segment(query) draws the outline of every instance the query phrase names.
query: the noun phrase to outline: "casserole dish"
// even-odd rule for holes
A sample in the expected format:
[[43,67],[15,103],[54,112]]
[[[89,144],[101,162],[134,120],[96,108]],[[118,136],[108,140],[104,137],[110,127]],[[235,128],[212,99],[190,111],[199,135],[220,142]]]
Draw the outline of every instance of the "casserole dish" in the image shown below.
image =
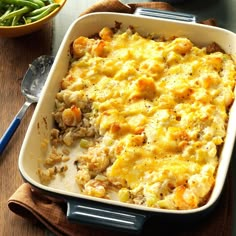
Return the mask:
[[[187,210],[169,210],[153,208],[138,205],[123,203],[112,200],[101,199],[83,195],[75,192],[75,186],[70,186],[60,178],[53,184],[48,186],[41,184],[37,172],[38,167],[40,160],[44,158],[48,150],[43,148],[49,139],[51,130],[54,126],[54,121],[51,114],[54,110],[54,104],[55,96],[60,89],[61,79],[67,74],[70,59],[70,55],[69,51],[71,43],[79,36],[91,36],[98,32],[105,26],[113,27],[115,22],[122,22],[121,27],[126,28],[131,25],[140,33],[144,34],[156,32],[160,35],[168,37],[173,36],[185,36],[197,45],[202,46],[215,42],[224,50],[228,53],[235,55],[236,51],[236,47],[235,43],[236,35],[229,31],[219,28],[185,22],[180,22],[173,20],[152,18],[152,17],[113,13],[93,13],[80,18],[73,23],[66,34],[54,62],[31,122],[21,149],[19,160],[19,169],[22,177],[34,187],[50,195],[67,202],[67,216],[69,220],[80,223],[92,224],[114,229],[135,233],[141,232],[144,223],[150,217],[158,216],[179,221],[190,219],[199,219],[211,210],[215,205],[222,191],[230,162],[235,140],[236,128],[233,122],[236,118],[236,103],[232,103],[225,141],[221,151],[215,185],[210,197],[206,204],[195,209]],[[70,180],[71,175],[66,178]]]

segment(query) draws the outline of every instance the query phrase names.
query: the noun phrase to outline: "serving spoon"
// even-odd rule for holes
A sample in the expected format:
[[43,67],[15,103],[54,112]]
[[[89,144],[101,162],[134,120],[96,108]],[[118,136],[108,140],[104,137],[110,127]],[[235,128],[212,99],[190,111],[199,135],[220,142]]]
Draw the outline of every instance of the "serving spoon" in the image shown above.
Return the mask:
[[3,152],[6,146],[10,140],[14,133],[18,127],[25,113],[31,104],[36,103],[38,102],[41,92],[47,78],[49,72],[54,60],[53,56],[42,55],[34,60],[29,66],[29,67],[25,74],[21,84],[21,91],[25,98],[25,102],[5,132],[0,140],[0,154]]

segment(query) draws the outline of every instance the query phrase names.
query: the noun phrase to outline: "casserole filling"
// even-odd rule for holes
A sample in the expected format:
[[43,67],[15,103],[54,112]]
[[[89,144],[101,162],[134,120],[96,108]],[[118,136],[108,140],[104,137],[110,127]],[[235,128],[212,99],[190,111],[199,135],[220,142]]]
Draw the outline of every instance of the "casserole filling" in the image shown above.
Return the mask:
[[[158,208],[183,210],[196,208],[205,204],[214,186],[216,173],[219,162],[220,148],[223,144],[226,132],[229,109],[234,99],[234,91],[236,74],[235,64],[231,56],[225,53],[215,44],[201,48],[197,46],[186,37],[174,37],[166,39],[152,36],[142,36],[131,27],[124,31],[117,28],[110,28],[104,27],[98,34],[91,38],[80,36],[71,45],[71,63],[67,74],[61,83],[61,89],[56,95],[53,115],[56,125],[52,131],[50,141],[52,149],[44,161],[44,165],[37,170],[42,184],[48,184],[59,175],[63,178],[73,168],[71,183],[75,183],[80,193],[96,197],[111,199],[116,199],[123,202]],[[73,164],[67,165],[70,160]]]

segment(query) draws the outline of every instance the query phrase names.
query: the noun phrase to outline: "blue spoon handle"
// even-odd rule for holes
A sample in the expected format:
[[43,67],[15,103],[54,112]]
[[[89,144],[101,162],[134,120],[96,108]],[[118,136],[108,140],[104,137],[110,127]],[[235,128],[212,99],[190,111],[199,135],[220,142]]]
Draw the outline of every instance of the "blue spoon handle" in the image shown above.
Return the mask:
[[17,129],[26,111],[31,104],[31,102],[26,101],[11,123],[8,128],[5,132],[0,140],[0,153],[1,155],[10,140],[13,135]]

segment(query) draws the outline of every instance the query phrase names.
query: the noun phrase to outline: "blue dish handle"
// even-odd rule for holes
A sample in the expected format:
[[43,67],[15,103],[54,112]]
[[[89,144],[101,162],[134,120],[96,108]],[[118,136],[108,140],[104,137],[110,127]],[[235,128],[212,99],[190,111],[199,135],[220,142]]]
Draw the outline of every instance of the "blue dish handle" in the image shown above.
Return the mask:
[[128,233],[133,233],[137,234],[140,233],[147,218],[147,214],[143,214],[138,212],[134,210],[128,210],[115,206],[98,203],[91,201],[85,201],[71,200],[71,199],[67,201],[67,218],[70,222],[89,225],[94,226],[98,226],[102,228],[120,231]]

